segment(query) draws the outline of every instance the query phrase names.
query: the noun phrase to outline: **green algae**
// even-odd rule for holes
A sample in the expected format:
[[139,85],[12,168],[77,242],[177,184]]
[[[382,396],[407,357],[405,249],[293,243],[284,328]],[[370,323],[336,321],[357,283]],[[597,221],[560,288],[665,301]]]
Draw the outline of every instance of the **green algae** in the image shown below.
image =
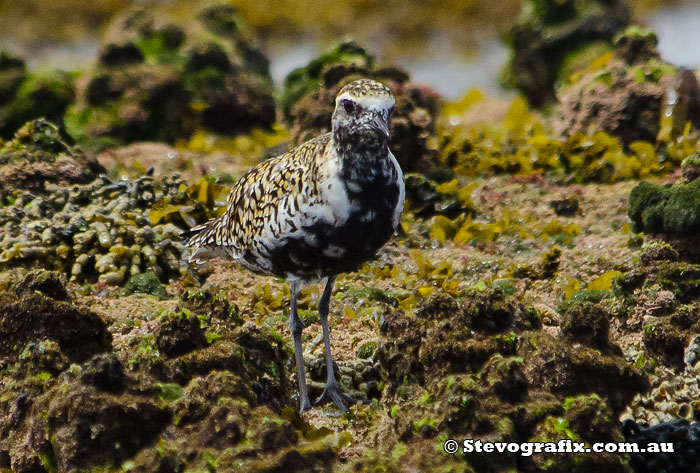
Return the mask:
[[695,235],[700,231],[700,178],[687,184],[679,182],[670,187],[659,186],[648,182],[643,182],[637,185],[631,192],[628,214],[633,224],[634,231],[680,237]]
[[136,274],[130,277],[124,287],[123,292],[126,295],[137,293],[148,294],[153,295],[161,299],[167,298],[167,293],[165,288],[155,274],[149,272],[145,273]]

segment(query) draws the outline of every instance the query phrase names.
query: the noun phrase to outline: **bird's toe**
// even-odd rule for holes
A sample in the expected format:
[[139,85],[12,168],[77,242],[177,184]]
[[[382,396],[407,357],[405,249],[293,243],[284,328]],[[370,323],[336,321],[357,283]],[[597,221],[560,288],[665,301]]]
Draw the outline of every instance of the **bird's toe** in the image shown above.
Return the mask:
[[341,411],[346,412],[348,411],[348,406],[356,404],[364,401],[357,399],[342,392],[340,388],[337,384],[333,383],[334,384],[328,384],[319,398],[313,402],[313,406],[318,406],[333,402]]

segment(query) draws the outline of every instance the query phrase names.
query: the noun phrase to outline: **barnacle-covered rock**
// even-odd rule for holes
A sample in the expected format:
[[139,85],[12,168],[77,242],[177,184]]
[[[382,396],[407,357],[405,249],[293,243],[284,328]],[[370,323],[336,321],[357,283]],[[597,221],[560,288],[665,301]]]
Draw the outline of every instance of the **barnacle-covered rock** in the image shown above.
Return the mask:
[[434,134],[439,101],[436,93],[427,87],[412,83],[405,72],[396,68],[379,68],[374,66],[374,58],[354,42],[344,42],[312,61],[306,66],[291,72],[285,80],[285,89],[282,101],[283,110],[292,130],[294,144],[299,144],[319,134],[330,131],[331,118],[337,93],[344,85],[356,79],[366,77],[381,81],[391,89],[396,99],[396,104],[392,114],[390,147],[405,172],[416,171],[425,172],[431,170],[436,153],[429,143],[429,137]]
[[[96,162],[86,157],[63,141],[55,126],[37,119],[23,128],[0,151],[0,175],[5,177],[9,185],[0,190],[0,267],[35,266],[62,271],[73,281],[119,285],[142,273],[150,273],[163,282],[187,273],[187,264],[179,235],[186,229],[215,215],[215,209],[224,204],[224,189],[211,178],[203,178],[189,186],[176,174],[154,178],[152,169],[133,180],[112,181],[104,175],[95,176],[104,169]],[[143,283],[148,276],[138,276],[128,289],[133,292],[156,292],[159,297],[164,297],[165,293]]]
[[75,98],[73,79],[69,73],[61,71],[47,71],[43,72],[27,71],[23,60],[4,51],[0,51],[0,111],[0,138],[9,139],[25,122],[42,117],[56,123],[62,124],[63,115],[67,107]]
[[504,73],[505,83],[521,90],[533,105],[539,107],[555,99],[555,88],[558,83],[566,80],[568,75],[597,57],[611,49],[613,39],[616,33],[630,23],[630,14],[625,2],[618,0],[611,1],[559,0],[528,0],[523,3],[521,15],[516,25],[512,27],[507,36],[507,42],[511,50],[511,57]]
[[276,119],[268,61],[246,35],[233,7],[223,4],[204,6],[196,14],[196,19],[189,22],[165,21],[146,9],[130,11],[116,18],[109,27],[100,50],[100,58],[93,71],[81,81],[76,104],[71,107],[66,116],[67,129],[75,138],[90,140],[97,147],[143,140],[153,140],[173,142],[179,138],[187,138],[195,129],[202,128],[221,133],[236,133],[248,131],[253,127],[269,127]]

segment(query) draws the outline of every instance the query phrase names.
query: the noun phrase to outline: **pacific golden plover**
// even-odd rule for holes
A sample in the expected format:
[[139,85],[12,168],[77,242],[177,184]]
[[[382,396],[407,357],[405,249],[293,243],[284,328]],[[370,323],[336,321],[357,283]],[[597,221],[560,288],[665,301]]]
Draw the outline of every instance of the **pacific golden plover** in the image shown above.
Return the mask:
[[345,403],[354,404],[357,400],[343,393],[335,380],[328,325],[329,301],[336,277],[341,273],[355,270],[389,240],[398,225],[403,208],[405,191],[402,172],[389,147],[389,116],[395,103],[392,93],[384,84],[362,78],[343,87],[336,97],[331,132],[313,139],[289,152],[261,163],[246,174],[236,183],[228,198],[226,212],[221,216],[186,232],[186,245],[194,248],[190,260],[200,262],[213,256],[226,256],[257,273],[286,278],[291,288],[290,327],[293,338],[302,413],[311,408],[306,386],[301,334],[304,326],[297,313],[297,296],[301,285],[326,278],[326,283],[318,308],[324,338],[327,367],[327,385],[314,406],[333,401],[343,411],[348,410]]

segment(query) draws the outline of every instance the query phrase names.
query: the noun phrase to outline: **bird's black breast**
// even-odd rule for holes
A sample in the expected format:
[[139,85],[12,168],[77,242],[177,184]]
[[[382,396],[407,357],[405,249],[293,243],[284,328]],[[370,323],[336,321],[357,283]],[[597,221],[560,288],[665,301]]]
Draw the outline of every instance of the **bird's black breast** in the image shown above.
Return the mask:
[[344,181],[349,200],[354,203],[353,208],[347,218],[341,223],[331,223],[324,221],[319,221],[303,229],[304,236],[286,238],[282,245],[278,246],[271,255],[276,275],[287,276],[291,274],[304,279],[320,278],[354,270],[361,264],[374,256],[377,250],[390,239],[394,231],[394,217],[400,198],[400,189],[396,169],[392,166],[387,166],[384,172],[377,173],[372,179],[348,179]]

